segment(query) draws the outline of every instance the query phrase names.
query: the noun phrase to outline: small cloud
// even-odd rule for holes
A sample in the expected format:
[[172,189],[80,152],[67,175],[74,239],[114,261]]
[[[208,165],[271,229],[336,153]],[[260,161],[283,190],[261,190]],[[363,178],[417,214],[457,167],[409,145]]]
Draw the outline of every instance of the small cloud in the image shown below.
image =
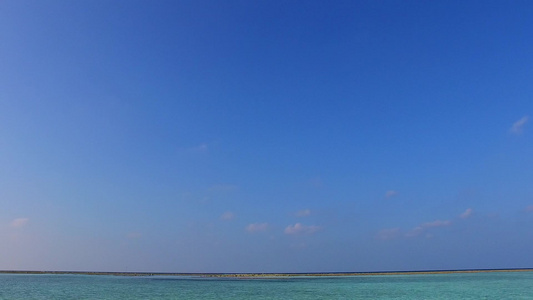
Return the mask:
[[414,237],[419,235],[423,232],[424,228],[420,226],[417,226],[410,231],[405,234],[406,237]]
[[129,239],[138,239],[142,237],[142,234],[138,232],[131,232],[126,235],[126,237]]
[[378,232],[376,236],[377,239],[384,240],[389,240],[398,237],[400,234],[400,228],[391,228],[387,229],[383,229]]
[[470,217],[472,213],[472,209],[470,208],[466,209],[461,215],[460,213],[460,218],[465,219]]
[[224,213],[220,216],[221,221],[222,220],[227,221],[234,219],[235,216],[233,212],[228,211]]
[[29,221],[29,219],[27,218],[16,218],[18,219],[14,219],[10,224],[10,227],[15,228],[21,228],[25,226]]
[[524,116],[513,124],[510,130],[511,133],[514,134],[518,135],[522,133],[523,131],[524,126],[525,126],[529,119],[529,116]]
[[396,190],[390,190],[385,193],[385,198],[390,198],[395,196],[399,194],[398,193]]
[[429,222],[422,224],[423,229],[424,228],[441,227],[447,226],[451,225],[451,221],[447,220],[443,221],[439,220],[435,220],[437,221]]
[[285,234],[312,234],[320,230],[320,227],[311,225],[311,226],[302,225],[301,223],[295,223],[297,224],[287,226],[284,231]]
[[529,205],[531,206],[527,206],[525,209],[526,212],[533,212],[533,205]]
[[447,220],[444,221],[440,220],[436,220],[432,222],[427,222],[420,225],[414,228],[410,231],[405,234],[406,237],[415,237],[420,235],[430,228],[443,227],[449,226],[452,224],[451,221]]
[[298,217],[305,217],[311,215],[311,210],[309,209],[303,209],[305,210],[301,210],[295,213],[297,214],[294,214]]
[[248,225],[244,228],[250,233],[253,233],[266,231],[268,228],[268,223],[253,223]]
[[208,145],[205,143],[203,143],[196,146],[188,148],[187,150],[192,153],[204,153],[208,152]]

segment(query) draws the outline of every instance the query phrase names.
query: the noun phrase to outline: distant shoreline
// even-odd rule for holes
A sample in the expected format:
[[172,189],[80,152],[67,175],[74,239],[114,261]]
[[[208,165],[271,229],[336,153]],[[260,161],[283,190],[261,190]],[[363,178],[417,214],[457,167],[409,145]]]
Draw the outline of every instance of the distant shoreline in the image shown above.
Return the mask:
[[307,277],[364,276],[389,275],[416,275],[439,274],[470,273],[506,272],[524,272],[533,271],[533,268],[521,268],[517,269],[476,269],[454,270],[433,270],[411,271],[389,271],[367,272],[335,272],[313,273],[169,273],[147,272],[97,272],[75,271],[34,271],[12,270],[0,270],[0,274],[27,274],[74,275],[101,275],[124,276],[189,276],[217,278],[252,278]]

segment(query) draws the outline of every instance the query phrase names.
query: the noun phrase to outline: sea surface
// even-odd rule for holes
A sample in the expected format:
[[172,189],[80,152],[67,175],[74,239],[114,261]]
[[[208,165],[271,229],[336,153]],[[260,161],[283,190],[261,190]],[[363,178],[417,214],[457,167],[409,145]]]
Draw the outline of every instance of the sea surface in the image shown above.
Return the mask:
[[300,277],[265,279],[205,278],[190,276],[144,276],[136,277],[101,275],[64,275],[42,274],[37,275],[15,274],[0,274],[0,299],[216,299],[394,299],[533,299],[533,272],[492,272],[484,273],[429,274],[425,275],[380,275],[333,277]]

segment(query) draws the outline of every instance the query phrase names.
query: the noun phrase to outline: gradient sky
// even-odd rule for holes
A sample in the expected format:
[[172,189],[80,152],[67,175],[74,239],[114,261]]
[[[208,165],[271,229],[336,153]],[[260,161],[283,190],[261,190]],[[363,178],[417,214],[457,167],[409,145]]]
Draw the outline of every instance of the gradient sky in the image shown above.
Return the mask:
[[130,0],[46,1],[4,0],[0,2],[0,269],[185,272],[310,272],[533,267],[533,124],[533,9],[533,1],[137,1]]

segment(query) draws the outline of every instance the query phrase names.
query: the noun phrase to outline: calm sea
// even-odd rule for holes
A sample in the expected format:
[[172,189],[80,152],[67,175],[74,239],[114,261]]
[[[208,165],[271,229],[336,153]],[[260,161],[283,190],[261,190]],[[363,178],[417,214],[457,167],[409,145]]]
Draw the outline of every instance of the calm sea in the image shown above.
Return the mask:
[[0,299],[236,299],[409,299],[533,299],[533,272],[500,272],[492,273],[414,275],[358,276],[350,277],[314,277],[278,279],[211,279],[188,277],[168,277],[164,276],[138,277],[75,275],[22,275],[0,274]]

